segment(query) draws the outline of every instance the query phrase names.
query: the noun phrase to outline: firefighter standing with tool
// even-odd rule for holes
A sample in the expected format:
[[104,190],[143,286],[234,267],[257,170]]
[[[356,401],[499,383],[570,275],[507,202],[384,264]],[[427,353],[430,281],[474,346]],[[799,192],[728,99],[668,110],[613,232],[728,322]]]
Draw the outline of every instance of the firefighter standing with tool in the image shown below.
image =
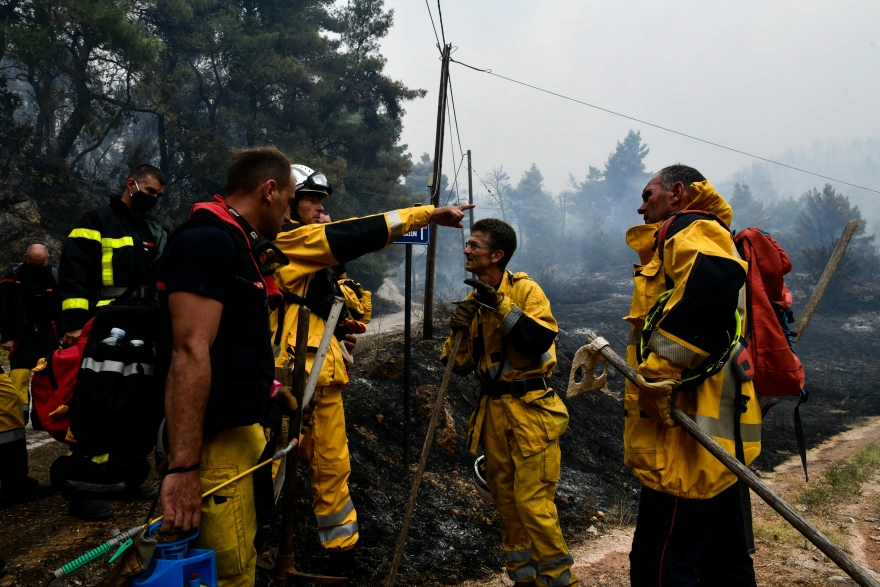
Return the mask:
[[29,387],[31,371],[40,358],[45,358],[57,348],[58,341],[55,329],[59,310],[57,294],[57,271],[49,265],[49,253],[43,244],[32,244],[27,250],[24,263],[11,269],[0,282],[0,332],[3,349],[9,351],[10,376],[0,373],[0,466],[0,505],[37,499],[54,493],[55,489],[28,476],[28,459],[25,434],[25,427],[29,420]]
[[[329,268],[382,249],[407,232],[424,227],[433,222],[444,226],[459,227],[465,211],[474,206],[416,207],[326,224],[319,223],[324,201],[333,191],[325,175],[302,165],[293,165],[293,172],[296,182],[296,196],[291,215],[297,221],[284,226],[274,242],[292,262],[275,274],[275,279],[286,300],[270,318],[276,352],[275,366],[282,367],[287,363],[295,345],[298,307],[305,304],[311,311],[306,368],[311,369],[333,299],[340,290]],[[313,411],[299,454],[307,461],[312,487],[313,506],[320,542],[329,552],[333,574],[351,577],[355,571],[354,547],[358,539],[357,515],[350,497],[348,483],[350,464],[341,391],[349,381],[341,346],[332,343],[320,373],[312,403]]]
[[[630,556],[632,586],[755,586],[755,575],[747,546],[744,517],[737,478],[669,417],[672,401],[732,454],[739,452],[747,466],[760,452],[761,413],[752,382],[737,376],[736,361],[726,357],[736,356],[740,331],[744,324],[742,291],[748,266],[736,256],[731,234],[718,220],[729,227],[734,211],[696,169],[675,164],[658,172],[645,186],[639,211],[645,223],[627,230],[627,242],[641,257],[633,272],[635,286],[629,315],[624,319],[632,324],[626,361],[637,370],[639,385],[626,382],[624,443],[626,464],[632,468],[642,485],[637,524]],[[703,210],[716,216],[687,215],[670,224],[660,251],[655,249],[661,222],[680,210]]]
[[[59,329],[64,345],[75,345],[86,322],[93,317],[98,309],[111,303],[131,286],[142,286],[127,299],[126,304],[155,303],[155,291],[150,285],[167,240],[167,233],[160,223],[148,213],[164,194],[166,181],[161,171],[152,165],[138,165],[129,174],[122,195],[111,197],[108,204],[88,212],[79,219],[69,234],[61,256],[59,292],[61,300],[61,314]],[[70,455],[61,457],[52,465],[52,479],[68,500],[70,513],[86,520],[108,519],[114,514],[104,498],[150,499],[156,496],[155,489],[141,484],[149,473],[149,465],[145,457],[125,457],[109,454],[86,454],[73,445]]]
[[[253,148],[236,153],[227,172],[225,198],[216,195],[212,202],[195,205],[190,220],[175,231],[157,278],[163,312],[163,335],[158,362],[167,372],[165,406],[169,468],[163,481],[161,499],[165,518],[160,531],[177,533],[200,527],[196,547],[215,550],[220,587],[254,586],[257,555],[254,540],[261,515],[274,506],[270,468],[265,466],[202,502],[200,495],[271,456],[276,442],[274,429],[281,421],[270,396],[273,386],[274,368],[267,311],[281,300],[271,274],[287,260],[272,243],[293,199],[295,187],[288,158],[275,148]],[[289,392],[277,401],[288,413],[296,409]]]
[[[475,288],[453,313],[449,324],[453,331],[464,330],[465,334],[454,361],[456,373],[464,375],[474,371],[481,384],[481,399],[469,422],[468,440],[470,449],[475,455],[481,442],[485,451],[485,482],[502,519],[502,541],[508,575],[519,586],[563,587],[576,584],[579,580],[569,571],[573,561],[564,541],[553,500],[560,473],[559,438],[568,426],[568,412],[562,401],[548,385],[556,362],[554,339],[559,331],[548,300],[541,288],[524,273],[511,273],[505,269],[516,248],[516,235],[512,227],[498,219],[483,219],[474,224],[465,249],[466,269],[479,279],[464,282]],[[440,359],[448,361],[454,335],[449,335]],[[474,475],[479,488],[483,480]]]

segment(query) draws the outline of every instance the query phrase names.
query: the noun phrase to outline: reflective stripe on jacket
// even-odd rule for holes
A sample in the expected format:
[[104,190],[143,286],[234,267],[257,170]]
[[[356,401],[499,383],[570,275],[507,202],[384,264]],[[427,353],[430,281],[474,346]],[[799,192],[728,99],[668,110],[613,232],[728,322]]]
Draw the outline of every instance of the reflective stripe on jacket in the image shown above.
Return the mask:
[[[742,293],[748,265],[737,258],[731,234],[714,220],[707,219],[694,222],[665,241],[663,262],[653,249],[654,236],[661,223],[631,227],[627,233],[627,242],[639,255],[641,263],[633,268],[634,290],[629,315],[625,318],[632,326],[626,361],[647,379],[680,379],[683,370],[696,368],[717,344],[728,344],[735,328],[734,313],[738,306],[744,330],[746,323]],[[625,463],[632,468],[643,485],[678,497],[702,499],[713,497],[736,482],[736,477],[680,427],[670,428],[640,412],[637,386],[627,381],[624,403],[626,418],[624,431]],[[730,453],[734,455],[734,400],[737,384],[733,362],[728,360],[723,369],[692,390],[675,392],[675,403]],[[741,393],[748,399],[740,424],[746,463],[751,463],[760,453],[761,414],[752,381],[742,383]],[[733,210],[707,180],[690,185],[690,208],[714,212],[727,226],[731,223]],[[671,287],[673,291],[649,341],[647,358],[639,362],[638,347],[647,315],[659,296]]]
[[[505,296],[495,312],[481,308],[464,337],[455,360],[454,371],[460,375],[475,371],[480,382],[511,382],[518,379],[550,378],[556,365],[556,353],[554,340],[558,332],[558,325],[551,312],[550,302],[538,284],[522,272],[514,274],[506,272],[497,291]],[[560,398],[550,390],[538,389],[519,397],[507,394],[496,400],[484,394],[468,423],[468,441],[471,452],[477,453],[487,401],[502,401],[522,454],[527,457],[542,451],[565,432],[568,422],[568,412]],[[446,361],[451,349],[453,337],[451,333],[444,345],[441,360]],[[473,299],[472,291],[466,299]]]
[[167,241],[167,233],[158,221],[148,214],[137,218],[119,196],[113,196],[107,205],[89,211],[79,219],[69,234],[63,250],[59,266],[60,279],[59,291],[62,302],[62,310],[59,332],[64,333],[81,328],[94,313],[96,308],[110,303],[113,298],[101,300],[99,290],[107,288],[127,288],[145,276],[153,263],[160,259]]
[[[290,258],[290,264],[275,272],[274,279],[282,291],[305,296],[316,272],[352,260],[365,254],[381,250],[406,232],[427,226],[434,211],[434,206],[422,206],[326,224],[301,225],[292,230],[282,230],[274,242]],[[295,347],[297,318],[299,306],[285,298],[283,305],[282,335],[279,342],[280,353],[275,360],[276,367],[283,367],[288,359],[288,350]],[[339,345],[331,343],[317,385],[344,385],[348,383],[348,376]],[[306,369],[311,369],[327,320],[311,312],[308,342],[310,349],[306,361]],[[269,315],[273,341],[277,335],[279,310]]]

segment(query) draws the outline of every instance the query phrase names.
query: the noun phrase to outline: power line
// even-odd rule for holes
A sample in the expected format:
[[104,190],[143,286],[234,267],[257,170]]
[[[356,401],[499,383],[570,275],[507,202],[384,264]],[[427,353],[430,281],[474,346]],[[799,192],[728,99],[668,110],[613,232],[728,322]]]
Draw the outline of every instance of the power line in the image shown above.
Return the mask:
[[487,191],[490,195],[492,193],[491,189],[488,187],[472,164],[471,168],[473,172],[478,178],[478,179],[483,186]]
[[460,152],[463,154],[464,152],[461,142],[458,122],[457,119],[457,112],[456,112],[454,96],[452,86],[451,77],[447,71],[447,76],[449,87],[449,91],[452,107],[453,116],[455,124],[455,128]]
[[[445,105],[446,111],[446,116],[448,123],[449,127],[449,131],[450,137],[452,134],[452,118],[450,115],[450,105],[448,100]],[[454,143],[450,142],[450,147],[452,154],[452,161],[456,158],[455,152],[455,148]],[[447,72],[447,80],[448,78],[448,70]],[[462,157],[463,155],[463,151],[461,151]]]
[[446,43],[444,27],[442,15],[442,12],[440,4],[440,0],[437,0],[437,3],[439,19],[441,27],[441,33],[443,40],[443,41],[444,47]]
[[432,12],[430,7],[429,0],[425,0],[427,9],[428,9],[429,15],[437,44],[438,50],[440,47],[440,39],[438,35]]
[[870,188],[786,164],[698,137],[618,112],[533,85],[495,73],[490,69],[481,69],[459,61],[450,59],[454,62],[479,72],[488,74],[505,80],[514,83],[601,111],[697,141],[763,161],[772,164],[832,181],[841,184],[880,194],[880,190]]
[[464,160],[464,154],[462,154],[458,168],[455,175],[453,184],[450,187],[447,192],[447,197],[444,205],[449,205],[453,189],[454,188],[457,195],[457,183],[458,179]]

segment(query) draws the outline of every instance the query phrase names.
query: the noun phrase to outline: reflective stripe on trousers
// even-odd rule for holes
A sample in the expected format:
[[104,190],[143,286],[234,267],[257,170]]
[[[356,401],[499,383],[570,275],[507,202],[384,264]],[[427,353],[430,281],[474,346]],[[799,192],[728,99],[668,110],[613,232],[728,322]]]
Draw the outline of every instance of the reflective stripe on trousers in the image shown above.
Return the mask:
[[25,439],[26,437],[24,428],[18,428],[16,429],[0,432],[0,444],[10,443],[15,441]]
[[359,537],[356,511],[350,497],[348,481],[350,474],[350,464],[341,391],[341,386],[324,386],[316,388],[314,402],[315,406],[308,428],[300,443],[300,456],[308,462],[308,472],[311,477],[311,486],[318,536],[324,548],[333,551],[347,550],[355,545]]
[[[530,559],[530,548],[516,551],[509,551],[505,553],[507,564],[526,562],[530,563],[514,570],[507,569],[508,577],[514,581],[527,581],[535,578],[539,584],[551,587],[565,587],[571,583],[571,575],[570,568],[573,563],[573,559],[570,554],[554,559],[545,563],[537,564]],[[547,571],[552,571],[561,568],[565,569],[556,578],[544,573]]]

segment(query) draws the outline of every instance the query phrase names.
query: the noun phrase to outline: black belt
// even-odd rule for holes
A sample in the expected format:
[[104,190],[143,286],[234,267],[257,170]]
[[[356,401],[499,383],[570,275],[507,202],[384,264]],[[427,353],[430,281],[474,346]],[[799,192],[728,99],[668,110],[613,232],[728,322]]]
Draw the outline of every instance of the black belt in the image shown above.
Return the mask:
[[282,290],[281,292],[284,299],[288,302],[297,305],[307,307],[308,301],[306,297],[301,295]]
[[[98,290],[98,300],[115,299],[123,295],[130,288],[124,287],[114,287],[112,288],[103,288]],[[132,293],[131,298],[143,300],[152,300],[156,295],[149,295],[151,291],[151,286],[140,286],[136,291]]]
[[542,377],[527,379],[518,379],[508,382],[481,383],[481,395],[488,395],[493,398],[499,398],[505,395],[510,395],[514,397],[521,397],[532,391],[549,389],[548,382]]

